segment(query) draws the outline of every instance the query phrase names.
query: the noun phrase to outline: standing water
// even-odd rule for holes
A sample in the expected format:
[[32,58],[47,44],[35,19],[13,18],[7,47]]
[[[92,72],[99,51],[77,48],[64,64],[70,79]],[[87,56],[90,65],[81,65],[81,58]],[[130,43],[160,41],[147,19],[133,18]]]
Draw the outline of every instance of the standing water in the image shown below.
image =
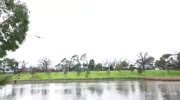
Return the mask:
[[180,82],[172,82],[152,81],[103,81],[99,82],[82,82],[62,83],[54,83],[34,84],[23,84],[9,85],[3,86],[0,90],[0,100],[180,100]]

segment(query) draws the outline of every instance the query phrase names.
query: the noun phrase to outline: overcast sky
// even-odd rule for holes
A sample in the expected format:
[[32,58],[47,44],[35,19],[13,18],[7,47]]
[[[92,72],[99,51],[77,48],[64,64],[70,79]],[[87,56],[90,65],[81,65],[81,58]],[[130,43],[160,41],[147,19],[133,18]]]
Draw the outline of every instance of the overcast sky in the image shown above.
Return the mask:
[[[105,59],[112,59],[117,58],[128,59],[132,61],[137,58],[137,54],[142,51],[143,52],[149,52],[149,54],[157,58],[161,56],[164,53],[171,53],[175,52],[180,51],[180,36],[179,38],[180,30],[180,0],[20,0],[25,1],[30,11],[30,21],[28,35],[26,39],[19,49],[12,53],[8,53],[8,57],[17,59],[18,61],[25,60],[31,64],[37,64],[38,60],[44,57],[48,57],[52,60],[54,64],[58,63],[61,59],[65,57],[70,59],[72,55],[76,54],[80,55],[86,52],[88,59],[94,58],[97,63]],[[39,39],[33,35],[37,35],[43,37]]]

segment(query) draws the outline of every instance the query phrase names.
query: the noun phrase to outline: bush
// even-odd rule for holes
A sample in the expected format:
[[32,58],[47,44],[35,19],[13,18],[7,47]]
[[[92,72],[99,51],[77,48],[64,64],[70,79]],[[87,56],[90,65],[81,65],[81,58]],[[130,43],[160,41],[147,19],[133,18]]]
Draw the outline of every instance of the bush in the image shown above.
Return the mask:
[[30,72],[32,76],[33,79],[36,72],[36,69],[34,68],[32,68]]
[[131,67],[130,70],[132,72],[134,72],[135,67]]
[[140,75],[142,72],[142,68],[140,67],[139,66],[137,70]]

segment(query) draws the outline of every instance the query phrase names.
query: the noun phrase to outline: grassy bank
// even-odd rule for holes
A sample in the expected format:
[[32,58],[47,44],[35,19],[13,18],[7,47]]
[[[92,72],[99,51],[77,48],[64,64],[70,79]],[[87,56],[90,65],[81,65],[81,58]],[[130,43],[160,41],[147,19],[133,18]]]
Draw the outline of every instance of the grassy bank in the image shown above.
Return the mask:
[[10,81],[11,77],[12,76],[6,76],[0,75],[0,86],[3,85],[4,85]]
[[163,77],[161,78],[168,77],[176,78],[179,77],[180,79],[180,71],[171,71],[166,74],[166,72],[164,71],[146,71],[141,74],[139,74],[135,71],[136,72],[124,71],[119,71],[121,72],[115,71],[111,71],[108,75],[106,71],[102,71],[96,72],[93,71],[92,73],[91,71],[87,78],[87,76],[85,72],[82,72],[79,77],[76,72],[69,72],[65,77],[63,72],[49,73],[50,74],[42,73],[36,73],[33,78],[31,74],[27,74],[15,75],[12,76],[12,80],[43,80],[90,80],[107,79],[141,79],[151,77]]

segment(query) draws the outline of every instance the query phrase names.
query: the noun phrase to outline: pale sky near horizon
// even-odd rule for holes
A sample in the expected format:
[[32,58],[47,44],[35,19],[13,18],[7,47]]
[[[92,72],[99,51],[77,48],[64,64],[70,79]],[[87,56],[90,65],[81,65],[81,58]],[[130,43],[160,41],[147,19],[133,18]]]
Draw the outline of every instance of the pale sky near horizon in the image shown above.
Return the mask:
[[[37,64],[39,59],[46,57],[50,58],[54,64],[56,64],[65,57],[70,59],[72,55],[76,54],[80,55],[86,52],[88,59],[94,58],[96,62],[99,62],[106,59],[111,59],[118,58],[127,59],[133,61],[136,59],[139,52],[149,52],[149,55],[159,58],[163,53],[172,53],[180,51],[180,47],[179,45],[180,41],[179,37],[180,29],[180,0],[20,0],[25,1],[30,11],[30,21],[28,34],[26,39],[19,49],[14,52],[8,53],[8,57],[17,59],[18,61],[25,60],[33,65]],[[37,35],[43,37],[43,38],[38,39],[33,35]]]

